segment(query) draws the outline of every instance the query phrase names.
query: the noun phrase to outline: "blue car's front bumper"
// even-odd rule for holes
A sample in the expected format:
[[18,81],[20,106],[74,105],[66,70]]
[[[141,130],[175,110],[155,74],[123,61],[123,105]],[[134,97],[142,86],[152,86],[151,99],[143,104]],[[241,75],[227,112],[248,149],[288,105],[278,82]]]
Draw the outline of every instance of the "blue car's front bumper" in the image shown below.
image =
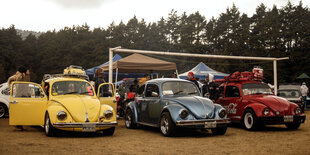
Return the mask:
[[231,122],[229,118],[224,118],[226,119],[208,119],[192,120],[188,120],[176,121],[176,125],[179,126],[194,128],[216,128],[222,126],[226,126]]

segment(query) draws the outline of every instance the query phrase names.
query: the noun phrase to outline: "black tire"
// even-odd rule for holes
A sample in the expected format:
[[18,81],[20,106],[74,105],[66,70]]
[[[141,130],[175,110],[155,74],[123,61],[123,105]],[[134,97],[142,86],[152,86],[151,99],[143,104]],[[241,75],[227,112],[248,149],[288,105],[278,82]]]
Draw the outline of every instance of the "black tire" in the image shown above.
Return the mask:
[[174,135],[176,131],[176,126],[174,122],[172,120],[169,112],[164,112],[161,114],[160,123],[160,129],[162,134],[167,137],[170,137]]
[[116,127],[111,127],[111,128],[103,130],[102,133],[103,136],[112,136],[114,134],[115,128]]
[[134,115],[131,109],[129,107],[126,111],[125,116],[125,124],[126,128],[133,129],[137,127],[137,125],[134,121]]
[[8,109],[6,105],[2,103],[0,103],[0,118],[4,118],[8,113]]
[[291,130],[297,130],[300,126],[302,124],[298,123],[289,123],[285,124],[288,129]]
[[225,134],[227,130],[227,126],[222,126],[224,127],[212,128],[211,130],[214,135],[224,135]]
[[243,124],[245,128],[246,129],[252,131],[253,131],[257,130],[259,125],[258,120],[256,116],[256,115],[253,110],[249,109],[248,109],[246,110],[245,111],[243,117]]
[[56,128],[55,128],[51,125],[50,120],[48,113],[46,113],[45,118],[44,129],[46,136],[51,137],[55,136],[56,132]]

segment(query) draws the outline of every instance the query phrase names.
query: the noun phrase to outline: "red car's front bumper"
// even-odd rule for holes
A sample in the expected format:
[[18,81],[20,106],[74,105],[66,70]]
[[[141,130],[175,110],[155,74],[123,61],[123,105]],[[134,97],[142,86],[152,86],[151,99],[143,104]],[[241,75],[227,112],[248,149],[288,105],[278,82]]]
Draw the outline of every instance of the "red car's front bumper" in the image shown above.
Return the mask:
[[258,119],[259,123],[266,125],[278,124],[295,123],[304,123],[306,118],[307,117],[303,114],[301,115],[296,115],[292,116],[294,115],[286,116],[267,116],[259,117]]

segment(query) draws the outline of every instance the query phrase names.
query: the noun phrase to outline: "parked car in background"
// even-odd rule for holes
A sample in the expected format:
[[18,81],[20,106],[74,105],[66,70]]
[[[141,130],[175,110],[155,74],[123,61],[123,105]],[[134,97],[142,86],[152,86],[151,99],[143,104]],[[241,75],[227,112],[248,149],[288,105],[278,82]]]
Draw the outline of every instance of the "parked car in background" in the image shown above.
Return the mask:
[[0,86],[0,118],[3,118],[9,114],[9,101],[10,89],[7,83],[2,83]]
[[291,102],[296,103],[301,109],[303,106],[303,105],[300,89],[300,85],[280,85],[279,88],[278,93],[277,95],[286,99]]
[[230,119],[226,115],[226,111],[222,106],[215,104],[209,99],[201,97],[200,91],[195,84],[187,80],[168,78],[163,78],[161,79],[156,79],[148,81],[146,83],[139,87],[134,101],[130,102],[126,108],[125,121],[125,126],[128,128],[135,128],[137,124],[151,126],[160,128],[161,133],[165,136],[173,136],[177,128],[175,127],[182,127],[204,129],[211,129],[213,134],[222,135],[226,132],[228,123],[230,123]]
[[39,84],[28,82],[13,82],[11,86],[10,99],[10,106],[9,110],[10,112],[9,125],[19,125],[44,126],[45,132],[47,136],[54,136],[58,130],[62,130],[82,132],[102,132],[103,135],[113,135],[117,123],[116,116],[116,109],[112,109],[116,106],[113,84],[102,84],[99,86],[97,94],[96,94],[92,85],[87,80],[75,77],[62,75],[51,75],[45,76],[42,82],[42,88]]
[[255,130],[262,125],[281,124],[285,124],[288,129],[298,129],[301,123],[304,123],[306,118],[305,114],[303,114],[301,109],[298,105],[287,100],[281,97],[275,96],[269,86],[265,83],[261,81],[263,79],[254,77],[252,72],[236,72],[230,76],[226,77],[222,80],[215,80],[221,83],[220,87],[221,93],[221,97],[215,102],[226,108],[228,115],[232,122],[242,123],[247,130]]

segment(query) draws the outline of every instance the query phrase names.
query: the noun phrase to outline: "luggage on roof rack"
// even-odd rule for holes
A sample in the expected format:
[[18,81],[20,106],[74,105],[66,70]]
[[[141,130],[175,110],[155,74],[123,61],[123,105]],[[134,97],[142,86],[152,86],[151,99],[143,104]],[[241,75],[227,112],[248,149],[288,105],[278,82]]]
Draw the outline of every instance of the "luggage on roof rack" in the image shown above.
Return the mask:
[[83,75],[69,74],[44,74],[43,79],[43,81],[53,78],[62,77],[75,78],[79,78],[84,79],[89,81],[89,77],[87,75]]

